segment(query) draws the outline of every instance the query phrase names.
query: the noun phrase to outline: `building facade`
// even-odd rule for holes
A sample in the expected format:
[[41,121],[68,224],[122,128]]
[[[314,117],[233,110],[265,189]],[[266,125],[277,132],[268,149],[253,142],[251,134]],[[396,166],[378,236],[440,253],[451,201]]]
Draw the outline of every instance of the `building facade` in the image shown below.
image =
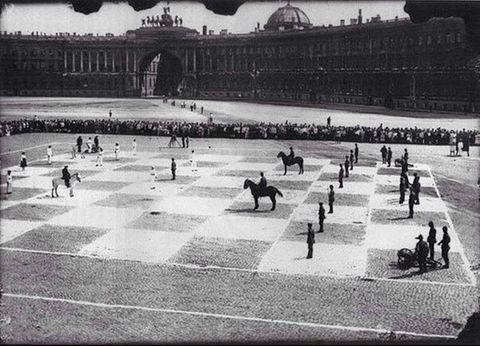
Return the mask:
[[263,30],[257,27],[254,32],[243,34],[230,34],[225,31],[218,35],[202,33],[180,26],[166,25],[144,26],[120,36],[101,36],[58,33],[54,36],[16,33],[3,33],[0,37],[0,95],[36,96],[121,97],[136,97],[156,95],[169,95],[200,98],[253,100],[275,102],[310,103],[339,103],[386,106],[391,108],[476,113],[480,112],[480,81],[474,67],[476,55],[466,40],[463,20],[458,18],[433,19],[425,23],[415,24],[407,19],[380,20],[379,16],[364,20],[361,15],[337,26],[313,26],[304,12],[289,4],[280,8],[270,17]]

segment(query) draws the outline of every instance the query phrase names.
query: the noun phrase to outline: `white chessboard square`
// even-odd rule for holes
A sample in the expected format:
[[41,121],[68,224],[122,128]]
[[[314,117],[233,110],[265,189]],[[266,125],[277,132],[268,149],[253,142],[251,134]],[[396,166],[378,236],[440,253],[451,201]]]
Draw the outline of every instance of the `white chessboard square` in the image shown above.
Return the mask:
[[5,168],[1,170],[2,175],[6,175],[8,170],[12,170],[12,175],[17,176],[28,177],[32,177],[50,173],[59,168],[51,167],[43,167],[31,166],[27,166],[24,171],[18,166],[12,166],[14,167]]
[[103,181],[124,182],[140,182],[153,181],[152,177],[150,172],[126,171],[118,171],[107,170],[89,177],[85,178],[85,180]]
[[[376,179],[376,184],[385,185],[394,185],[399,186],[400,182],[400,175],[377,175],[375,179]],[[420,181],[421,187],[434,187],[435,185],[433,179],[430,177],[420,177]],[[414,178],[415,177],[409,175],[409,182],[412,183]]]
[[150,210],[169,213],[204,216],[211,216],[220,215],[228,206],[232,204],[232,200],[228,199],[197,197],[172,196],[174,197],[168,197],[156,202],[151,206]]
[[243,188],[243,183],[244,185],[245,178],[241,177],[227,176],[202,176],[191,185],[197,186],[212,187],[219,187]]
[[306,260],[307,250],[307,246],[306,242],[288,241],[279,241],[272,246],[262,260],[257,269],[260,271],[271,272],[278,272],[288,274],[300,274],[322,276],[337,276],[341,277],[356,276],[361,276],[365,274],[367,256],[365,248],[351,245],[337,245],[318,242],[313,245],[313,258]]
[[153,182],[153,176],[150,182],[143,182],[133,183],[115,192],[117,193],[121,193],[137,195],[162,196],[166,196],[168,197],[174,195],[183,191],[189,187],[189,185],[177,184],[176,183],[160,182],[159,181]]
[[329,165],[331,160],[329,159],[322,159],[310,157],[304,157],[304,165],[311,165],[324,166]]
[[[391,194],[374,194],[371,198],[371,203],[370,205],[372,209],[406,210],[407,211],[409,210],[408,203],[403,203],[404,204],[399,204],[399,196]],[[414,206],[414,211],[448,212],[447,211],[444,203],[441,199],[436,197],[422,196],[420,191],[420,204]],[[408,191],[406,197],[407,202],[408,202]]]
[[51,189],[52,187],[52,177],[44,176],[32,176],[22,179],[20,179],[14,182],[15,187],[31,188],[44,189]]
[[319,180],[314,182],[312,185],[311,191],[327,193],[329,189],[329,185],[334,185],[334,191],[339,193],[346,194],[350,194],[369,195],[373,194],[375,185],[373,182],[352,182],[344,180],[343,188],[338,188],[338,182],[328,181]]
[[305,181],[314,181],[319,178],[320,173],[319,171],[313,172],[305,172],[302,174],[298,174],[298,169],[289,167],[286,175],[283,174],[283,170],[281,171],[275,171],[268,173],[267,179],[270,180],[275,181],[282,180]]
[[[328,204],[325,204],[326,216],[325,223],[344,224],[366,224],[368,213],[368,207],[348,206],[337,206],[334,204],[334,214],[328,214]],[[318,222],[318,204],[302,204],[295,209],[292,220],[295,221],[314,222]]]
[[262,172],[260,171],[266,172],[270,171],[275,169],[275,168],[281,161],[277,163],[253,162],[231,162],[226,166],[222,167],[222,169],[229,170],[246,170],[255,171]]
[[83,189],[74,190],[74,197],[69,197],[69,189],[63,186],[59,186],[57,190],[59,194],[59,197],[52,198],[50,192],[37,196],[31,198],[27,200],[28,203],[39,204],[54,205],[63,206],[86,207],[96,202],[105,198],[114,193],[113,191],[103,191],[81,190]]
[[113,230],[104,235],[80,250],[79,254],[111,259],[135,260],[150,263],[160,263],[164,262],[178,251],[193,235],[187,233],[167,232],[133,229],[123,229]]
[[[153,166],[157,168],[169,168],[171,165],[171,158],[153,158],[151,159],[141,159],[134,163],[134,164],[139,165],[149,166]],[[177,165],[177,169],[183,164],[189,161],[187,160],[175,159],[175,161]],[[175,157],[174,153],[171,157]]]
[[[176,175],[179,176],[202,177],[208,177],[213,175],[221,169],[218,167],[198,167],[197,165],[197,170],[193,171],[190,164],[189,164],[185,166],[179,166],[177,165]],[[170,169],[166,169],[158,172],[161,174],[171,175],[171,171]]]
[[[365,247],[371,248],[397,250],[404,248],[414,249],[416,244],[419,241],[415,238],[420,234],[424,235],[423,236],[426,242],[429,232],[429,228],[415,225],[403,225],[381,224],[370,224],[366,229]],[[451,239],[450,247],[452,252],[459,252],[463,251],[462,247],[457,238],[451,235],[450,233]],[[437,243],[442,239],[443,233],[439,224],[436,228],[437,231],[436,236]],[[440,254],[441,250],[440,246],[435,245],[435,251]]]
[[242,157],[243,156],[229,155],[225,155],[205,154],[200,154],[196,156],[196,160],[199,161],[206,161],[210,162],[227,163],[238,162]]
[[44,223],[43,221],[39,222],[36,222],[20,220],[2,219],[0,223],[0,244],[10,241],[35,228],[38,227]]
[[[377,167],[360,166],[356,166],[354,163],[354,168],[353,170],[349,170],[349,174],[358,174],[365,175],[374,176],[377,170]],[[337,171],[338,173],[338,168]]]
[[195,235],[199,237],[218,238],[239,239],[265,241],[273,241],[278,238],[279,235],[282,234],[288,223],[287,220],[270,218],[264,218],[229,215],[221,215],[210,218],[195,231]]
[[138,217],[145,211],[141,209],[124,209],[126,208],[119,209],[111,207],[88,206],[90,207],[76,208],[66,213],[57,216],[49,220],[48,223],[53,225],[74,226],[92,227],[108,229],[117,229],[122,227]]

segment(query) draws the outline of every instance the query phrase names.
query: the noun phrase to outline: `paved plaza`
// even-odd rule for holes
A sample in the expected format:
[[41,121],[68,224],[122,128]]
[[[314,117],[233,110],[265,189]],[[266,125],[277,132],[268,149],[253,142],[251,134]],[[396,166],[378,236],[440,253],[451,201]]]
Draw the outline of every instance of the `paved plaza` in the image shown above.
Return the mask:
[[[459,326],[438,317],[446,315],[452,321],[467,317],[469,302],[475,300],[475,279],[444,202],[441,198],[429,166],[418,162],[412,170],[420,174],[422,186],[421,204],[415,207],[415,218],[408,219],[408,203],[398,205],[398,184],[400,168],[387,168],[373,157],[362,157],[345,181],[343,189],[337,189],[338,160],[299,152],[304,158],[306,168],[303,176],[293,167],[283,176],[283,165],[276,157],[281,145],[276,144],[238,148],[222,144],[210,148],[204,143],[195,148],[199,172],[192,172],[189,161],[189,149],[153,149],[135,152],[123,150],[117,162],[107,149],[103,167],[96,167],[94,154],[72,159],[70,153],[56,155],[52,166],[42,160],[32,161],[24,172],[14,166],[14,195],[2,196],[0,242],[4,269],[3,288],[8,312],[12,313],[12,304],[51,304],[53,311],[63,311],[62,304],[74,304],[72,308],[107,309],[131,309],[139,314],[176,314],[195,319],[223,319],[229,323],[280,324],[302,329],[297,340],[324,337],[334,340],[365,338],[374,339],[392,330],[407,338],[438,338],[443,341],[455,336]],[[416,235],[427,233],[429,220],[433,220],[438,229],[447,224],[451,236],[450,269],[438,269],[419,275],[417,269],[401,270],[397,267],[397,251],[402,248],[414,248]],[[336,320],[334,309],[341,300],[324,301],[313,310],[309,308],[282,312],[282,305],[290,303],[296,306],[306,292],[316,295],[334,287],[338,290],[352,289],[345,299],[354,301],[356,297],[366,305],[354,308],[343,304],[342,320]],[[318,231],[318,202],[327,202],[327,189],[330,184],[335,185],[336,197],[333,214],[326,214],[325,233],[317,233],[313,259],[306,259],[307,222],[311,222]],[[271,203],[268,198],[260,199],[260,209],[253,211],[253,197],[242,185],[246,178],[258,181],[260,171],[264,171],[269,184],[278,188],[284,195],[277,199],[277,210],[270,211]],[[60,198],[52,198],[50,189],[52,177],[61,177],[61,167],[68,164],[71,173],[78,172],[82,181],[75,186],[75,197],[69,197],[66,187],[59,187]],[[193,335],[185,338],[146,333],[141,335],[147,340],[168,341],[199,341]],[[431,301],[417,301],[432,291],[441,305],[431,309],[437,312],[426,317]],[[278,289],[271,297],[262,292],[264,310],[253,305],[260,296],[251,297],[260,287],[268,291]],[[187,301],[182,300],[184,285],[191,285],[193,279],[198,284]],[[238,306],[220,292],[236,295],[246,294],[246,300]],[[177,179],[172,181],[169,167],[171,156],[177,160]],[[30,340],[39,331],[20,335],[6,334],[13,340]],[[213,333],[214,338],[239,340],[231,330],[227,335]],[[175,282],[167,288],[153,289],[158,282]],[[209,295],[203,291],[212,282],[216,283]],[[152,164],[157,170],[156,180],[150,173]],[[297,282],[308,282],[307,287],[296,288]],[[97,341],[103,339],[92,336],[83,340]],[[127,291],[137,292],[132,297],[125,296]],[[16,321],[26,327],[29,321]],[[400,300],[403,307],[392,307]],[[418,311],[407,311],[419,304]],[[251,326],[245,330],[262,330]],[[453,299],[443,302],[446,295]],[[440,250],[434,256],[440,258]]]

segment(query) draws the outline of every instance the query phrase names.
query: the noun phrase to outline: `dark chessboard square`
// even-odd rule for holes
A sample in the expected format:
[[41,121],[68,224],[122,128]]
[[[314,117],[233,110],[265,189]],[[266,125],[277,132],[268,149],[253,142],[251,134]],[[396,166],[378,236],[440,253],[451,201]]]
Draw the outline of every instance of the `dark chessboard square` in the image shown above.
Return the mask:
[[360,159],[359,157],[359,162],[356,164],[354,164],[354,170],[356,165],[360,166],[371,167],[376,167],[377,165],[377,160],[375,159]]
[[[125,165],[114,169],[114,171],[120,171],[139,172],[150,172],[152,166],[148,165],[136,165],[128,164],[130,165]],[[164,168],[170,167],[170,165],[166,163],[165,165],[161,165],[155,164],[155,167],[166,167]]]
[[178,214],[173,214],[162,212],[153,212],[147,211],[141,215],[141,216],[127,224],[126,228],[150,230],[168,232],[189,232],[194,230],[201,224],[207,220],[207,216],[202,216]]
[[[100,173],[100,171],[96,170],[77,170],[71,169],[69,170],[71,174],[78,173],[79,173],[81,178],[84,179],[82,178],[90,177],[96,174]],[[41,176],[52,177],[62,177],[62,169],[57,169],[49,173],[41,174]]]
[[[344,177],[344,184],[350,182],[369,182],[373,181],[373,177],[369,175],[363,174],[359,174],[351,173],[348,177]],[[337,182],[338,180],[338,173],[322,173],[319,178],[318,180],[325,181],[333,181]]]
[[186,151],[184,152],[180,152],[177,150],[166,149],[166,150],[153,157],[153,159],[163,159],[165,158],[170,159],[173,157],[177,160],[189,160],[191,156],[191,150],[189,149],[182,149]]
[[257,170],[232,170],[224,169],[219,171],[214,175],[219,176],[228,176],[243,177],[246,179],[257,179],[258,181],[259,171]]
[[312,182],[308,181],[286,180],[274,180],[270,179],[268,183],[269,186],[273,186],[280,190],[284,189],[299,190],[308,190],[308,189],[312,183]]
[[[366,277],[384,278],[402,280],[429,281],[449,283],[459,283],[466,284],[471,283],[460,254],[453,252],[449,252],[450,265],[448,269],[437,268],[428,270],[427,273],[422,274],[418,273],[419,267],[414,267],[404,271],[398,268],[397,259],[397,250],[376,249],[372,248],[368,250]],[[436,260],[443,264],[442,258],[436,258]],[[412,248],[416,245],[412,243]]]
[[377,209],[373,209],[371,215],[371,222],[379,224],[387,224],[410,225],[419,225],[427,227],[429,221],[432,221],[436,224],[440,224],[447,223],[446,214],[442,212],[418,211],[414,211],[414,215],[413,218],[408,218],[408,210],[399,210]]
[[[199,168],[206,167],[210,167],[214,168],[226,166],[228,163],[219,162],[207,161],[197,161],[197,165]],[[190,162],[186,162],[181,165],[182,166],[188,166],[188,168],[191,164]]]
[[[337,189],[335,195],[335,205],[356,206],[367,206],[369,202],[370,196],[366,195],[354,194],[349,194],[341,193],[341,189]],[[328,207],[328,194],[325,192],[311,191],[304,202],[306,204],[317,204],[320,202],[324,202],[324,208],[327,209]]]
[[[120,163],[132,163],[138,160],[135,158],[123,157],[120,153],[118,161],[116,160],[114,156],[108,156],[104,157],[103,162]],[[96,160],[96,159],[97,158],[93,159]]]
[[45,251],[78,253],[81,249],[109,231],[110,230],[85,227],[77,227],[48,225],[42,225],[10,241],[3,244],[3,246],[7,247]]
[[276,158],[276,155],[271,157],[259,156],[246,156],[239,160],[239,162],[261,163],[276,163],[280,160]]
[[112,191],[117,191],[131,184],[130,182],[126,182],[104,181],[99,181],[91,180],[83,181],[82,179],[82,182],[77,184],[74,188],[81,190],[89,190]]
[[200,176],[196,176],[180,175],[177,174],[175,180],[172,180],[172,175],[170,174],[158,174],[156,177],[155,181],[160,182],[169,182],[177,184],[190,184],[194,182],[200,178]]
[[[399,186],[395,185],[376,185],[375,189],[375,193],[378,194],[396,194],[399,198]],[[422,185],[420,193],[420,201],[423,194],[423,196],[435,197],[439,197],[435,188],[433,187],[423,187]],[[406,198],[408,201],[408,191],[406,194]]]
[[[400,176],[401,170],[401,168],[385,167],[380,167],[377,172],[377,174],[382,175],[396,175]],[[417,173],[419,177],[430,177],[430,175],[429,171],[423,170],[408,169],[408,173],[409,177],[413,177],[413,173]],[[421,183],[421,178],[420,181]]]
[[[313,223],[312,227],[316,233],[316,243],[336,244],[343,245],[354,245],[359,246],[365,237],[366,225],[339,224],[333,223],[324,223],[324,233],[317,233],[319,230],[319,225],[318,222]],[[282,235],[281,240],[306,242],[308,229],[307,222],[291,221]]]
[[181,196],[189,196],[202,197],[219,198],[232,199],[239,195],[243,190],[238,188],[218,187],[191,186],[178,194]]
[[155,202],[162,198],[149,195],[138,195],[130,194],[116,193],[111,195],[104,199],[95,202],[94,205],[106,207],[125,208],[138,208],[147,209],[151,207]]
[[251,269],[256,269],[265,253],[269,250],[271,243],[262,241],[240,240],[235,240],[215,238],[193,238],[179,250],[177,254],[169,260],[170,262],[202,266],[215,266],[232,268]]
[[73,207],[35,204],[20,203],[2,210],[1,213],[1,217],[5,219],[12,219],[30,221],[46,221],[56,216],[70,211]]
[[[6,194],[6,186],[2,186],[1,189],[0,200],[7,200],[14,201],[25,200],[40,194],[45,193],[50,193],[50,190],[44,189],[33,188],[15,187],[15,183],[13,183],[13,190],[11,194]],[[2,218],[3,216],[3,210],[2,212]]]
[[56,161],[53,159],[51,164],[47,164],[49,163],[45,160],[30,162],[27,164],[30,166],[35,167],[39,167],[58,168],[62,168],[66,165],[70,165],[72,163],[68,161]]
[[276,209],[273,211],[270,210],[272,205],[269,198],[261,198],[259,201],[259,207],[257,210],[253,210],[254,206],[253,196],[251,202],[245,202],[235,201],[230,207],[225,210],[226,213],[242,216],[262,217],[273,218],[287,219],[292,213],[296,206],[295,205],[279,203],[279,198],[277,201]]

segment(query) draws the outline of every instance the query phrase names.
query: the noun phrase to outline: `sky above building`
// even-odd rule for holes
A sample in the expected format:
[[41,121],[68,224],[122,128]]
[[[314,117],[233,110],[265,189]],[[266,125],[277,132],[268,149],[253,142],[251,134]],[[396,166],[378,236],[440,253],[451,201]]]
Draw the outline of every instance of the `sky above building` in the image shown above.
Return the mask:
[[[29,33],[37,31],[52,34],[59,32],[67,32],[80,34],[89,33],[99,34],[112,33],[116,35],[122,34],[131,29],[135,29],[141,26],[141,19],[152,15],[157,16],[162,14],[165,1],[150,9],[137,12],[126,3],[105,3],[98,12],[87,15],[75,12],[72,8],[65,4],[54,3],[36,4],[11,4],[6,6],[0,17],[0,27],[1,31]],[[209,30],[214,30],[217,34],[222,28],[234,33],[247,33],[253,31],[258,21],[262,29],[272,13],[278,8],[285,5],[288,1],[264,1],[260,2],[250,1],[242,5],[234,16],[217,15],[206,9],[202,3],[185,1],[178,2],[170,1],[170,15],[182,17],[184,26],[201,31],[203,25],[207,25]],[[379,1],[295,1],[291,0],[291,5],[298,7],[305,12],[314,26],[329,25],[339,25],[341,19],[345,19],[345,23],[349,23],[351,18],[356,18],[361,8],[364,20],[379,15],[384,19],[388,19],[408,17],[403,8],[405,2],[397,0]]]

